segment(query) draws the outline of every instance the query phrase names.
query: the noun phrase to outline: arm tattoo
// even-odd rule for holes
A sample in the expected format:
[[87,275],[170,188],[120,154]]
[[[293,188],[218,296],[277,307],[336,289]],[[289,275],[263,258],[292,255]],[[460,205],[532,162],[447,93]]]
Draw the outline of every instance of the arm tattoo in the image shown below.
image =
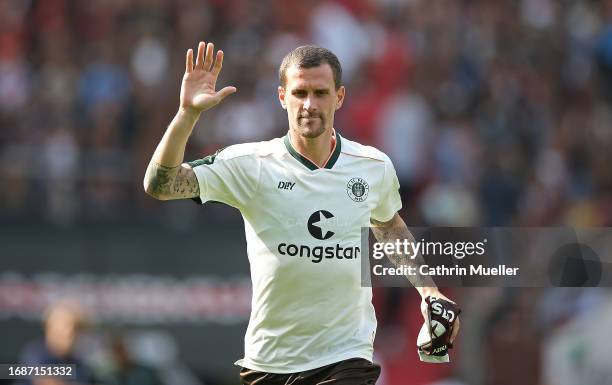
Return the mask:
[[183,167],[181,166],[177,174],[173,184],[173,195],[182,198],[192,198],[200,196],[199,184],[195,175],[194,171],[190,168]]
[[166,196],[169,192],[169,187],[177,172],[179,166],[171,167],[160,165],[153,161],[151,161],[146,171],[145,179],[148,183],[149,188],[148,189],[149,193],[154,196]]
[[173,167],[164,166],[151,161],[147,169],[145,176],[145,180],[148,185],[147,192],[154,197],[170,199],[193,198],[199,196],[199,185],[194,172],[191,168],[185,167],[181,165]]
[[[371,219],[373,233],[378,242],[390,243],[394,243],[399,239],[402,243],[405,238],[410,242],[416,242],[412,234],[400,217],[396,214],[389,222],[381,222]],[[434,287],[436,286],[430,275],[421,275],[418,268],[425,263],[421,253],[415,256],[398,253],[387,254],[387,256],[394,265],[398,267],[403,266],[415,268],[415,275],[410,274],[406,276],[415,288],[422,287]]]

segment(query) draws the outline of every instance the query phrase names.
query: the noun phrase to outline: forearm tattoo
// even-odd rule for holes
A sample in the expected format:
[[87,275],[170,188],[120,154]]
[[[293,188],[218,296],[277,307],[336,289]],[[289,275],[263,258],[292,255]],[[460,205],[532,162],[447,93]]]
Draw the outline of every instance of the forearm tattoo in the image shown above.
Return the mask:
[[[397,220],[395,218],[390,221],[385,223],[371,219],[373,233],[378,242],[385,243],[394,243],[398,240],[402,241],[406,239],[410,242],[415,242],[413,235],[401,219]],[[386,254],[390,261],[397,267],[404,266],[414,268],[415,274],[410,274],[406,276],[414,287],[432,287],[436,286],[431,276],[420,274],[419,267],[425,263],[423,258],[420,253],[415,256],[398,253]]]
[[193,170],[182,166],[169,167],[161,165],[151,160],[145,175],[145,180],[149,186],[148,191],[152,196],[172,199],[193,198],[199,196],[199,185],[197,179]]

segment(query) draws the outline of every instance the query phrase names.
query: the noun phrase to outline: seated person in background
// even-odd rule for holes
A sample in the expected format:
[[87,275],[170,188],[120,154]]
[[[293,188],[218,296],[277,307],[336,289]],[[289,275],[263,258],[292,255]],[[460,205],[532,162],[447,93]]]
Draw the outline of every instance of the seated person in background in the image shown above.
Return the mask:
[[104,377],[104,384],[109,385],[163,385],[159,376],[153,368],[137,363],[132,359],[129,352],[124,339],[121,335],[115,335],[110,342],[113,362],[113,371]]
[[81,307],[75,302],[62,301],[51,305],[46,311],[43,317],[44,335],[44,340],[34,341],[25,346],[21,355],[21,364],[28,365],[58,364],[76,365],[75,375],[74,379],[66,380],[57,377],[51,378],[42,378],[31,380],[21,380],[16,383],[20,385],[82,385],[94,383],[93,373],[83,362],[76,357],[74,350],[75,344],[80,334],[87,323],[87,318]]

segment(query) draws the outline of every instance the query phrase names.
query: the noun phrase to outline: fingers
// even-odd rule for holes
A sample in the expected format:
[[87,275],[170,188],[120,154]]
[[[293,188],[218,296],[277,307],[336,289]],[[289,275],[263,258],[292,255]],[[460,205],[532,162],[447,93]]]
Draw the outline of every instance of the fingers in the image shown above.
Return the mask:
[[188,73],[192,72],[193,70],[193,51],[192,49],[188,49],[187,51],[186,58],[186,65],[185,72]]
[[195,69],[199,69],[197,70],[203,69],[204,58],[205,44],[204,42],[200,42],[198,46],[198,50],[196,60]]
[[203,68],[206,71],[210,71],[212,66],[213,58],[214,44],[212,43],[208,43],[206,47],[206,53],[204,61]]
[[219,50],[217,53],[216,58],[212,71],[215,75],[218,75],[220,73],[222,66],[224,54],[223,51]]
[[219,101],[220,101],[227,96],[231,94],[236,92],[237,90],[236,88],[232,86],[227,86],[229,87],[225,87],[217,92],[216,95],[219,99]]
[[214,43],[208,43],[200,42],[198,45],[195,67],[193,65],[193,52],[190,48],[187,52],[186,63],[186,73],[192,72],[195,69],[213,72],[216,75],[218,75],[222,67],[224,53],[220,50],[216,53],[216,57],[213,61],[214,49]]

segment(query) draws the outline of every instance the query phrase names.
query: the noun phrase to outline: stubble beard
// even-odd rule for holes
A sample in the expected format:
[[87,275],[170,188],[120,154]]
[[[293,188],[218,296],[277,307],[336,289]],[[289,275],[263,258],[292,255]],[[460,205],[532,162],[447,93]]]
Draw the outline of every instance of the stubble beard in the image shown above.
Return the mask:
[[296,132],[301,136],[309,139],[313,139],[318,137],[326,131],[326,121],[321,115],[317,115],[317,119],[311,120],[310,123],[304,123],[305,119],[298,117],[296,121]]

